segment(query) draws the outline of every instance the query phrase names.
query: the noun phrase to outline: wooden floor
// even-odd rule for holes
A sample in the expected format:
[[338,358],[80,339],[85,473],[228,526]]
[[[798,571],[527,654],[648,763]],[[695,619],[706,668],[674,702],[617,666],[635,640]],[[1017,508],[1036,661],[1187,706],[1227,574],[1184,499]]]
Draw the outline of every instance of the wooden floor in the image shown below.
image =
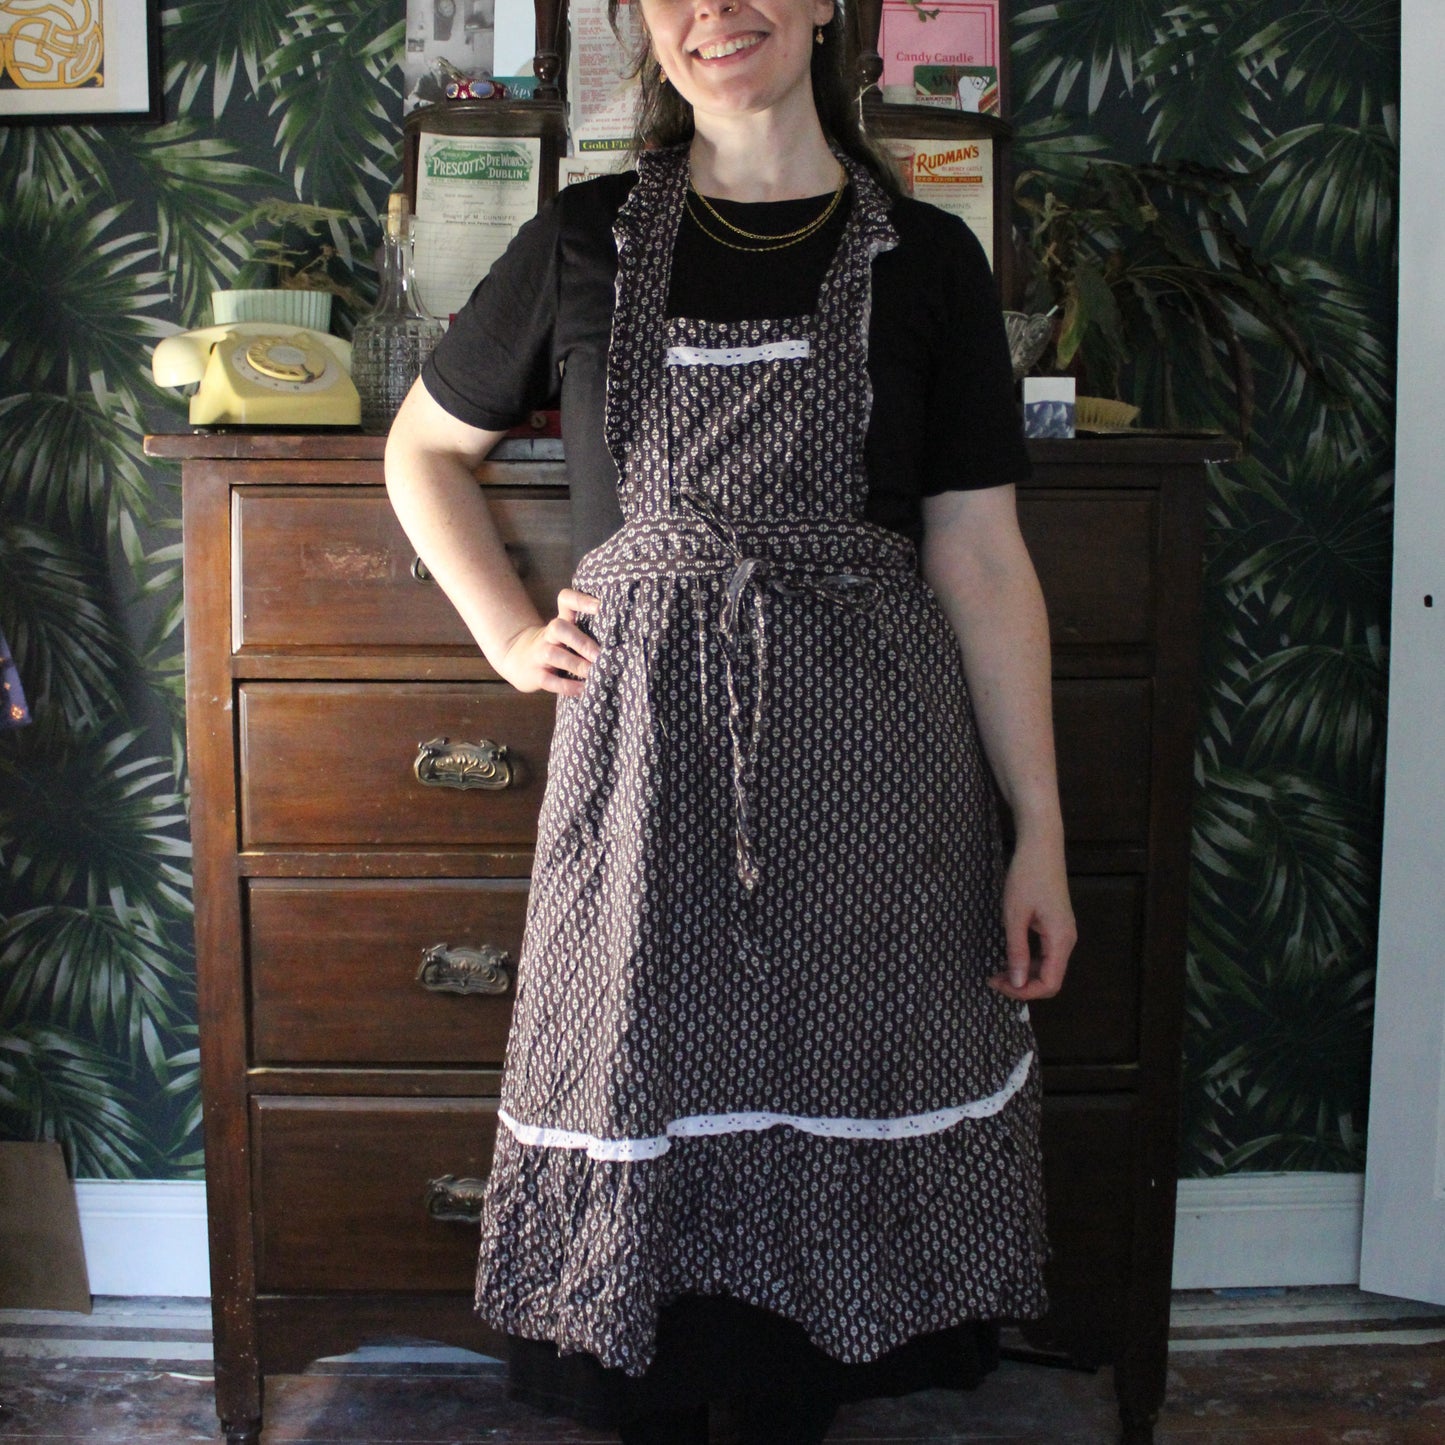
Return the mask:
[[[1176,1295],[1167,1406],[1155,1435],[1162,1445],[1445,1445],[1445,1311],[1339,1289]],[[203,1301],[99,1300],[93,1316],[0,1310],[0,1441],[84,1445],[206,1441],[218,1438],[211,1394],[208,1312]],[[607,1441],[609,1436],[507,1404],[501,1366],[465,1352],[421,1345],[372,1348],[268,1381],[265,1445],[555,1445]],[[971,1396],[936,1392],[848,1407],[838,1417],[829,1441],[1046,1445],[1111,1445],[1117,1438],[1110,1373],[1094,1374],[1008,1363]]]

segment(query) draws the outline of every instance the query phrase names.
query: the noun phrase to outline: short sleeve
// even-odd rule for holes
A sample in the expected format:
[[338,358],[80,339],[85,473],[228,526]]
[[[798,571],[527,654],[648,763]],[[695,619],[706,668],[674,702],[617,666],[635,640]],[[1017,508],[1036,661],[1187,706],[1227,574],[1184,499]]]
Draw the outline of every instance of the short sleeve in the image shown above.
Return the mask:
[[1032,472],[1023,435],[1003,317],[996,284],[981,245],[967,227],[948,215],[939,217],[950,224],[942,227],[937,251],[938,303],[929,401],[927,409],[929,442],[922,459],[920,489],[922,496],[1024,481]]
[[523,226],[465,304],[421,372],[425,388],[444,410],[463,422],[486,430],[503,431],[521,423],[531,411],[556,405],[560,383],[555,346],[559,306],[559,207],[555,199]]

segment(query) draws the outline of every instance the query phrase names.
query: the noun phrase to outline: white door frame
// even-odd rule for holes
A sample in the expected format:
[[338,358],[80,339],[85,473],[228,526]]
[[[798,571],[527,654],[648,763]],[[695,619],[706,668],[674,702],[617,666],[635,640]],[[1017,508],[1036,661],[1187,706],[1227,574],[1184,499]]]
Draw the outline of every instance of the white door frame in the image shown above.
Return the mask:
[[1395,535],[1382,893],[1360,1284],[1368,1290],[1445,1304],[1445,818],[1445,745],[1445,461],[1445,206],[1445,88],[1440,87],[1440,57],[1445,54],[1445,7],[1436,0],[1403,0],[1402,60],[1399,350]]

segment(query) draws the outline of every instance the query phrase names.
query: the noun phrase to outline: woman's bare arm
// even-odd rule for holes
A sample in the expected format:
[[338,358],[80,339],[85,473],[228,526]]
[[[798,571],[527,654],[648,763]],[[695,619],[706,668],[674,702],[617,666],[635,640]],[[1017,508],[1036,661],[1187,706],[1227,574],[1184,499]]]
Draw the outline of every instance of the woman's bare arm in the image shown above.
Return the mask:
[[[1000,991],[1019,999],[1047,998],[1058,991],[1077,935],[1068,893],[1053,741],[1051,681],[1047,617],[1036,575],[1018,527],[1014,487],[1000,486],[924,498],[922,570],[957,634],[984,748],[1015,822],[1016,845],[1005,886],[1004,908],[1008,947],[1007,971],[991,980]],[[1038,939],[1037,952],[1031,948],[1030,934]]]
[[558,616],[545,622],[528,596],[508,558],[473,472],[503,435],[467,425],[447,413],[417,381],[402,406],[388,435],[385,464],[387,492],[406,534],[498,673],[521,691],[547,690],[565,695],[578,695],[599,647],[576,623],[577,616],[596,611],[597,600],[567,588],[558,597]]

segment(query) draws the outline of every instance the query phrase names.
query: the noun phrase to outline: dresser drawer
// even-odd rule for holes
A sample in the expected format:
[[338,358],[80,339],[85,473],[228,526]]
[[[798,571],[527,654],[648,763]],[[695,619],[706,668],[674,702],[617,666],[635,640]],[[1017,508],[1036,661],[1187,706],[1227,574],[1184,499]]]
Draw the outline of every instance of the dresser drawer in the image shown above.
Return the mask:
[[1148,645],[1153,639],[1157,516],[1157,500],[1154,491],[1073,492],[1028,489],[1018,496],[1019,520],[1047,602],[1051,635],[1055,646],[1098,646],[1135,647]]
[[[233,492],[233,638],[236,649],[321,647],[476,646],[459,616],[434,582],[415,576],[416,554],[403,532],[382,487],[312,488],[247,486]],[[557,591],[569,584],[572,568],[569,510],[567,500],[488,490],[491,514],[531,597],[544,617],[554,615]]]
[[260,1095],[251,1101],[257,1288],[268,1291],[343,1290],[469,1290],[475,1270],[478,1232],[474,1222],[443,1222],[428,1210],[429,1183],[444,1176],[481,1180],[489,1170],[497,1122],[495,1101],[466,1099],[299,1098]]
[[1140,876],[1072,876],[1069,885],[1079,933],[1078,944],[1071,959],[1063,991],[1058,997],[1033,1004],[1030,1014],[1044,1064],[1128,1064],[1138,1061],[1140,989],[1143,947],[1145,880]]
[[1066,836],[1071,843],[1146,845],[1148,838],[1151,765],[1152,686],[1144,679],[1080,679],[1055,681],[1053,699],[1060,792]]
[[385,881],[257,879],[247,885],[247,909],[250,943],[251,1057],[258,1064],[501,1064],[508,1030],[527,903],[525,880],[389,880]]
[[[554,713],[551,693],[520,694],[503,684],[270,683],[247,683],[239,689],[240,821],[243,848],[296,846],[383,847],[412,845],[531,846],[543,788]],[[451,747],[489,742],[505,748],[510,782],[500,790],[427,785],[417,779],[415,765],[425,744],[445,738]],[[434,764],[446,776],[458,770],[440,758]]]
[[1021,1326],[1027,1339],[1042,1346],[1067,1351],[1078,1363],[1093,1366],[1117,1358],[1125,1336],[1132,1263],[1136,1196],[1134,1139],[1139,1126],[1137,1101],[1131,1095],[1068,1095],[1045,1097],[1041,1130],[1050,1257],[1044,1271],[1051,1306],[1045,1319]]

